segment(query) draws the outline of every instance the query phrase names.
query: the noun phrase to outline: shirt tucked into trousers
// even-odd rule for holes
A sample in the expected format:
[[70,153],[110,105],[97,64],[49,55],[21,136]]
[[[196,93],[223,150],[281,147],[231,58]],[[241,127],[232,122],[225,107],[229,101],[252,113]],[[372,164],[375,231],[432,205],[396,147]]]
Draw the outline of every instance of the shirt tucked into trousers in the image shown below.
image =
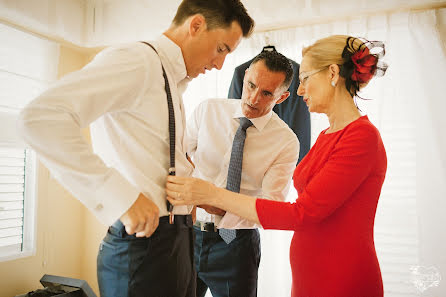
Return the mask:
[[[299,143],[295,135],[283,121],[273,112],[258,118],[251,119],[252,127],[241,111],[240,100],[212,99],[200,104],[193,113],[187,124],[187,152],[192,155],[195,165],[194,176],[210,181],[219,187],[249,195],[283,201],[287,193],[293,171],[299,155]],[[257,225],[228,212],[223,216],[211,215],[198,207],[197,212],[197,222],[194,226],[195,237],[195,267],[197,271],[197,297],[204,297],[209,287],[213,297],[224,297],[235,296],[252,297],[257,296],[257,282],[260,259],[260,237]],[[241,140],[244,128],[246,131],[246,139]],[[201,230],[206,225],[207,232]],[[240,124],[245,120],[248,125]]]
[[[162,34],[153,44],[159,55],[147,45],[137,42],[107,48],[96,56],[87,66],[62,78],[23,109],[19,128],[25,141],[38,153],[40,159],[58,181],[78,199],[106,226],[111,226],[101,245],[98,256],[98,280],[102,297],[194,297],[194,267],[192,263],[192,227],[187,216],[192,208],[187,206],[174,207],[175,225],[166,224],[167,216],[165,185],[169,164],[169,140],[167,100],[161,62],[165,69],[170,87],[175,115],[176,135],[175,155],[177,176],[190,176],[193,168],[187,159],[184,145],[185,115],[181,96],[189,81],[181,49],[172,41]],[[159,207],[160,225],[150,238],[138,238],[126,235],[118,219],[136,200],[141,192]],[[93,150],[81,130],[90,126]]]

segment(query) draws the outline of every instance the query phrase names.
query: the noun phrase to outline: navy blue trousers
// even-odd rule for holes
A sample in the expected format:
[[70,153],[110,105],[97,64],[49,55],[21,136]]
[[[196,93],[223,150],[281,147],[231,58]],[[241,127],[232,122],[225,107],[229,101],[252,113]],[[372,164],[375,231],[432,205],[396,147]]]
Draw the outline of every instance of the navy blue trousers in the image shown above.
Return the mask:
[[209,287],[213,297],[253,297],[257,296],[258,267],[259,267],[261,253],[260,248],[260,237],[258,229],[251,229],[237,230],[237,237],[230,244],[226,244],[221,238],[217,232],[205,232],[194,226],[195,238],[195,266],[197,273],[197,297],[204,297]]
[[109,229],[100,246],[97,261],[98,280],[101,297],[195,297],[196,289],[196,275],[193,263],[193,237],[191,216],[177,216],[173,225],[168,223],[168,217],[161,217],[158,228],[150,238],[137,238],[136,236],[127,234],[124,227],[120,221],[115,222]]

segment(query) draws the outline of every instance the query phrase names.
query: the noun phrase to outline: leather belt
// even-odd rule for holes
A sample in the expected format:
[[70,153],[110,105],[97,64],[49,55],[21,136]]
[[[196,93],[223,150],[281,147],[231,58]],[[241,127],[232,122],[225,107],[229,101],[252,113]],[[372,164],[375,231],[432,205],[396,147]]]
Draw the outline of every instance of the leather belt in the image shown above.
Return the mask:
[[194,224],[194,226],[199,228],[201,231],[206,232],[218,232],[218,230],[215,224],[211,222],[207,222],[197,221]]

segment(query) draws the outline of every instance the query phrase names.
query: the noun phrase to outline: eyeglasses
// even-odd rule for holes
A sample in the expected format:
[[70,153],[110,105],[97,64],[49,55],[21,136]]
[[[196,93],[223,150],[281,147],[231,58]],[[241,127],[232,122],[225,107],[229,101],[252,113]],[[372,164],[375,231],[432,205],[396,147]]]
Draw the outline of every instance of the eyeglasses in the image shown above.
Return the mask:
[[300,73],[299,78],[300,83],[303,87],[305,86],[307,81],[309,77],[326,69],[329,66],[324,67],[319,69],[318,69],[306,72],[304,72]]

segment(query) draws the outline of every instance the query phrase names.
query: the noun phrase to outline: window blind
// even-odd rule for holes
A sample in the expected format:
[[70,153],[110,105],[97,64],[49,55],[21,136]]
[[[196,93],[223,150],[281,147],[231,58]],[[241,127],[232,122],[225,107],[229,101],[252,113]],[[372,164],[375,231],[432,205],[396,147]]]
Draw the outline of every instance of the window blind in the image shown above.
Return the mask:
[[26,153],[25,149],[0,147],[0,247],[9,247],[9,252],[14,251],[18,252],[22,250],[23,234],[24,201],[25,179],[25,171]]
[[39,95],[56,77],[58,69],[59,51],[59,45],[10,27],[0,24],[0,41],[2,45],[0,49],[0,88],[0,258],[11,259],[18,255],[34,250],[35,212],[35,202],[36,196],[34,184],[36,164],[33,157],[34,153],[26,147],[16,132],[16,118],[21,109],[30,101]]

